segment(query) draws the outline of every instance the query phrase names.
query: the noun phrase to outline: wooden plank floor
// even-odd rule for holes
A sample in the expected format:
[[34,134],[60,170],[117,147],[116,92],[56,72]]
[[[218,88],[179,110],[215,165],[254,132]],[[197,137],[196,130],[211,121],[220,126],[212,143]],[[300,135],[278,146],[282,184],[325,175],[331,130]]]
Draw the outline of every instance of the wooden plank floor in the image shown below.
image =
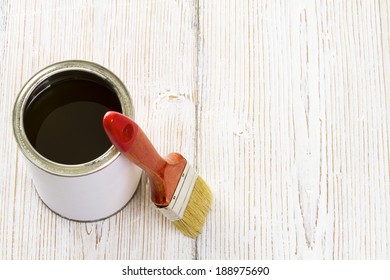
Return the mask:
[[[86,1],[2,0],[0,4],[0,117],[2,121],[0,147],[0,259],[390,259],[390,1],[207,1],[203,0],[173,1]],[[147,178],[143,176],[137,192],[129,204],[118,214],[101,222],[83,223],[68,221],[51,212],[40,200],[12,134],[12,109],[16,97],[23,84],[36,72],[49,64],[66,59],[82,59],[96,62],[110,69],[127,85],[135,106],[136,120],[149,136],[161,154],[178,150],[194,165],[213,190],[214,198],[211,211],[202,234],[195,240],[184,237],[151,205]]]

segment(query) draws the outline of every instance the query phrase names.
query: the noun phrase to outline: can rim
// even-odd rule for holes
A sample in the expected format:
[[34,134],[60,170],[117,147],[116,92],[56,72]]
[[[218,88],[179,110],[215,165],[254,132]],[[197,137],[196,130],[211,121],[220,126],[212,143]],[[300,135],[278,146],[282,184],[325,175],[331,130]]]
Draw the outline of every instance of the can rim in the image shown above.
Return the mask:
[[125,86],[117,76],[109,70],[102,66],[92,62],[80,60],[68,60],[52,64],[41,70],[31,77],[29,81],[22,88],[15,102],[13,113],[13,132],[20,149],[26,158],[35,165],[46,172],[59,176],[69,177],[82,176],[96,172],[106,167],[118,157],[120,153],[113,145],[104,153],[94,160],[84,163],[71,165],[58,163],[50,160],[44,157],[36,151],[29,141],[24,130],[23,119],[24,111],[28,98],[33,92],[35,88],[52,75],[68,71],[84,71],[95,75],[101,78],[110,84],[117,95],[121,105],[123,114],[134,119],[134,107],[130,96]]

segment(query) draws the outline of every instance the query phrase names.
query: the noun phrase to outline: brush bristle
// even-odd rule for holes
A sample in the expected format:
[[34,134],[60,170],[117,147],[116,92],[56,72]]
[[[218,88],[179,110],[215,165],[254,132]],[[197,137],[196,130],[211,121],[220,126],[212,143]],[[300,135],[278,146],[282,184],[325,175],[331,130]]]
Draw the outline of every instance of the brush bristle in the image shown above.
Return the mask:
[[182,219],[173,222],[177,229],[185,235],[195,239],[201,232],[204,225],[211,206],[212,196],[211,190],[204,180],[199,176],[198,176],[193,190],[187,206]]

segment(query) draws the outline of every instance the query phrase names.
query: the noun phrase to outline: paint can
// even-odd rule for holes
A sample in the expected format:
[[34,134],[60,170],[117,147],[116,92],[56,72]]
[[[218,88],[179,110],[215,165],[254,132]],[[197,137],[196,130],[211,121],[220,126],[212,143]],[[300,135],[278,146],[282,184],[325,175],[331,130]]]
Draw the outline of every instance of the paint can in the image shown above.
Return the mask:
[[[54,212],[63,217],[78,221],[94,221],[106,218],[121,210],[130,201],[138,186],[142,170],[127,159],[112,145],[96,157],[85,162],[70,163],[57,162],[44,155],[32,144],[31,137],[26,131],[26,123],[32,121],[25,118],[27,109],[50,88],[65,82],[79,80],[97,84],[107,89],[114,94],[119,101],[121,112],[131,118],[134,118],[134,110],[131,98],[126,88],[117,76],[107,69],[97,64],[88,61],[73,60],[60,62],[49,66],[36,73],[24,86],[18,96],[14,106],[13,117],[13,128],[15,138],[27,164],[37,192],[42,201]],[[87,128],[84,133],[89,133]]]

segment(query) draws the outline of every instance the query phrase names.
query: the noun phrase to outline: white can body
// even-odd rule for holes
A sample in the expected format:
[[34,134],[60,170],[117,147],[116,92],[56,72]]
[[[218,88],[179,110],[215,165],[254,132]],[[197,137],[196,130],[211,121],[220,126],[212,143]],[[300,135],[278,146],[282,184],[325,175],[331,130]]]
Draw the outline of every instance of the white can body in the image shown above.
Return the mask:
[[27,160],[29,171],[33,179],[35,187],[42,201],[54,212],[61,216],[72,220],[83,221],[93,221],[103,219],[112,215],[119,211],[129,202],[136,190],[141,176],[142,170],[122,155],[119,155],[112,163],[93,173],[80,176],[68,177],[56,175],[47,172],[41,169]]

